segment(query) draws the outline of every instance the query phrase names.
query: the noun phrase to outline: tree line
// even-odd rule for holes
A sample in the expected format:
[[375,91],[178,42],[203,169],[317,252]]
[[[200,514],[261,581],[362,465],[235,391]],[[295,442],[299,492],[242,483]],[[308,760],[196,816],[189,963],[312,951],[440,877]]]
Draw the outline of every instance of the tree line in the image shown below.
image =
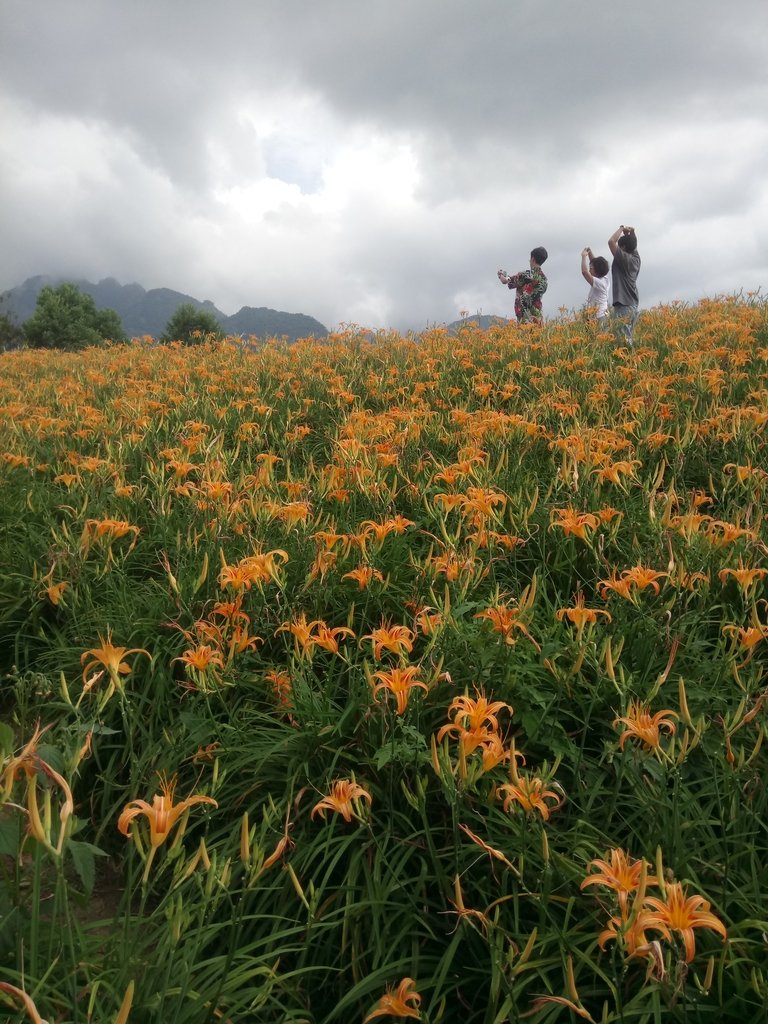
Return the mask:
[[[17,324],[6,314],[0,314],[0,350],[26,346],[36,348],[72,351],[106,342],[125,343],[128,339],[118,313],[112,309],[97,309],[93,297],[83,292],[74,283],[64,283],[56,287],[46,285],[40,292],[34,314],[21,325]],[[179,306],[168,321],[159,339],[163,344],[177,341],[185,344],[194,344],[204,340],[219,340],[225,335],[213,313],[186,303]]]

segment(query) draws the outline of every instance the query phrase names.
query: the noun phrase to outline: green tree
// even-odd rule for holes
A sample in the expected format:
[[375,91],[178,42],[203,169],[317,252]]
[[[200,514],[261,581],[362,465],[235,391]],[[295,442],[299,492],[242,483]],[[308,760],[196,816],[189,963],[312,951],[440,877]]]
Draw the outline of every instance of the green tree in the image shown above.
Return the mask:
[[177,307],[174,313],[168,322],[159,340],[164,343],[179,341],[186,345],[195,344],[208,339],[212,336],[217,341],[225,335],[215,316],[207,310],[198,308],[188,302]]
[[35,314],[22,325],[28,342],[33,347],[70,350],[101,344],[105,339],[122,342],[127,340],[120,318],[113,309],[98,310],[92,297],[71,283],[65,283],[57,287],[45,286],[39,294]]
[[24,343],[25,337],[23,328],[12,319],[8,314],[2,313],[0,316],[0,351],[4,351],[20,347]]

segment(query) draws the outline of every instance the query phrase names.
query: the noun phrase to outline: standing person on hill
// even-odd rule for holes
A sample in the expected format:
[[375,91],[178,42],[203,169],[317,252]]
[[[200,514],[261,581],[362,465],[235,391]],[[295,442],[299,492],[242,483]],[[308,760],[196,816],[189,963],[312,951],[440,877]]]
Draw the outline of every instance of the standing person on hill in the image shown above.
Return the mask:
[[638,316],[638,307],[639,299],[636,281],[640,270],[641,260],[637,248],[637,239],[634,227],[621,225],[608,240],[610,250],[614,257],[611,270],[612,274],[613,302],[611,315],[618,328],[619,332],[631,347],[633,343],[633,329]]
[[607,260],[601,256],[595,257],[590,247],[586,247],[581,254],[581,269],[582,275],[590,286],[587,302],[587,309],[594,310],[599,326],[603,327],[607,325],[608,317],[608,303],[610,287],[610,280],[608,276],[610,268]]
[[542,323],[542,303],[541,298],[547,289],[547,279],[541,268],[548,256],[547,250],[541,246],[533,249],[530,254],[530,270],[520,272],[511,276],[502,270],[498,270],[498,277],[501,283],[516,290],[514,307],[516,317],[519,323]]

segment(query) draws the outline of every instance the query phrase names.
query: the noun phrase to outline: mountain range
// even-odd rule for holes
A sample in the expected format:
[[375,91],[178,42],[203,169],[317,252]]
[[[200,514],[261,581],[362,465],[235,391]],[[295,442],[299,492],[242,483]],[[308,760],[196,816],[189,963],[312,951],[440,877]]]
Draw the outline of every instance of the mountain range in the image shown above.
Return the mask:
[[[313,336],[317,338],[327,336],[329,330],[316,319],[305,314],[284,312],[265,307],[244,306],[232,316],[225,315],[209,300],[202,301],[186,294],[167,288],[145,289],[137,283],[122,285],[113,278],[106,278],[95,284],[86,280],[72,280],[81,291],[92,296],[98,309],[112,309],[118,314],[128,337],[151,336],[157,338],[162,334],[167,323],[181,304],[188,304],[207,311],[215,317],[226,334],[260,338],[276,337],[291,340]],[[21,285],[6,291],[0,295],[0,312],[20,324],[31,317],[35,311],[38,295],[45,285],[55,287],[70,279],[59,277],[35,276],[26,280]]]

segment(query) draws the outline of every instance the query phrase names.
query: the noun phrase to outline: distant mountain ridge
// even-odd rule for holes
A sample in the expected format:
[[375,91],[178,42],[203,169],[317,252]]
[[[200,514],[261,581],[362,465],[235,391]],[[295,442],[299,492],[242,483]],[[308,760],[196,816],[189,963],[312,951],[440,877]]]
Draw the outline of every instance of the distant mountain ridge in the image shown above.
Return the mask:
[[223,313],[209,300],[202,300],[168,288],[145,289],[137,283],[122,285],[114,278],[106,278],[96,283],[64,277],[36,276],[28,279],[21,285],[6,291],[0,295],[0,313],[5,313],[17,322],[22,323],[34,314],[40,290],[47,285],[55,287],[69,280],[83,292],[92,296],[98,309],[112,308],[121,318],[126,334],[130,337],[152,336],[158,339],[179,305],[188,304],[211,313],[217,320],[226,334],[260,338],[285,337],[292,341],[305,337],[326,337],[329,330],[316,319],[301,313],[289,313],[265,307],[244,306],[231,317]]

